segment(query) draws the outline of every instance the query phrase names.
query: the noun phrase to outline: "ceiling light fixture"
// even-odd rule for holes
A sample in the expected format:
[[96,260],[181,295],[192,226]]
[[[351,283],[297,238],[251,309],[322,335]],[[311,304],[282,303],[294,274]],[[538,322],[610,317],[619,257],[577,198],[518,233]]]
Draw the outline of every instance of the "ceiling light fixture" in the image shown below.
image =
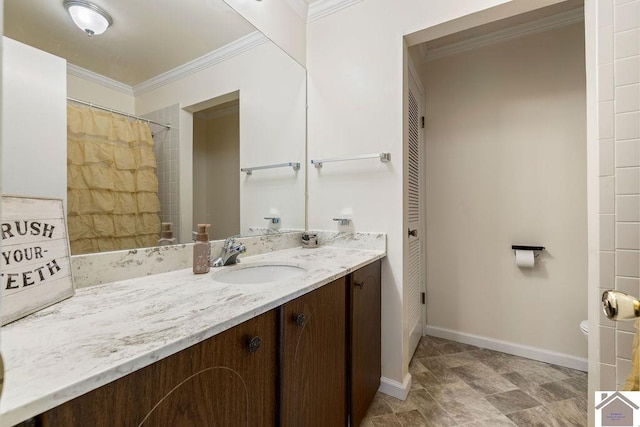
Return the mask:
[[81,0],[64,0],[63,5],[67,10],[75,24],[89,36],[98,35],[104,33],[109,26],[112,25],[113,21],[110,15],[101,8],[91,3]]

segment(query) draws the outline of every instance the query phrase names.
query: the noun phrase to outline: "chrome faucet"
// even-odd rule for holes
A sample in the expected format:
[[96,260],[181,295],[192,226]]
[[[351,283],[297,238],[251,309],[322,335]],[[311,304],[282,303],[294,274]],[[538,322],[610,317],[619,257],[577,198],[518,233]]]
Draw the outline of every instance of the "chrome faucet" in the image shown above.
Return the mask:
[[237,257],[239,255],[246,252],[246,248],[244,244],[236,242],[234,237],[230,237],[225,240],[224,245],[222,249],[218,258],[211,261],[211,266],[216,267],[225,266],[237,263],[238,262]]

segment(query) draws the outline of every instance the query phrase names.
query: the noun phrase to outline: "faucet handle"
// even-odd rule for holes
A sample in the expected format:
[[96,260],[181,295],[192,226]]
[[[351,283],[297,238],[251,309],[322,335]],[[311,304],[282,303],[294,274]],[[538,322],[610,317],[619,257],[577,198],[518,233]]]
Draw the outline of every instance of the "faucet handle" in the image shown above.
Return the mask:
[[231,246],[235,243],[235,238],[233,237],[229,237],[227,238],[226,238],[224,243],[224,247],[227,248]]

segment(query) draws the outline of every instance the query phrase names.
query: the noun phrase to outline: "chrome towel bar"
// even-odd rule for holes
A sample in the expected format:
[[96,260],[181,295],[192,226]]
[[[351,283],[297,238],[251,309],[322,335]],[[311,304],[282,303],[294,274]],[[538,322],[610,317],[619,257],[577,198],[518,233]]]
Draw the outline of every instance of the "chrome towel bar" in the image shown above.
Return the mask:
[[292,167],[295,172],[300,169],[300,162],[289,162],[276,164],[244,168],[241,168],[241,172],[246,172],[250,176],[254,170],[258,170],[278,168],[285,167]]
[[390,152],[383,152],[381,153],[377,153],[367,154],[349,157],[328,158],[324,159],[315,160],[311,160],[311,164],[312,164],[317,168],[322,168],[323,163],[334,162],[346,161],[366,159],[375,158],[379,158],[381,162],[390,162]]

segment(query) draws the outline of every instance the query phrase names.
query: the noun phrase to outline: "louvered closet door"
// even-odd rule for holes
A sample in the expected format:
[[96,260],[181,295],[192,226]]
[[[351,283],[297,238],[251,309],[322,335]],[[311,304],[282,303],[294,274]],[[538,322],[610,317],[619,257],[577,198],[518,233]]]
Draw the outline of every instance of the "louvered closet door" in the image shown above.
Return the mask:
[[408,255],[405,259],[405,278],[404,285],[406,289],[405,295],[409,326],[409,356],[413,355],[422,335],[421,270],[421,241],[423,237],[421,223],[421,151],[421,122],[423,114],[422,99],[421,93],[414,77],[410,71],[409,76],[408,109],[408,142],[406,163],[408,170],[404,187],[407,193],[405,198],[407,205],[405,209],[408,227],[406,237],[408,241]]

